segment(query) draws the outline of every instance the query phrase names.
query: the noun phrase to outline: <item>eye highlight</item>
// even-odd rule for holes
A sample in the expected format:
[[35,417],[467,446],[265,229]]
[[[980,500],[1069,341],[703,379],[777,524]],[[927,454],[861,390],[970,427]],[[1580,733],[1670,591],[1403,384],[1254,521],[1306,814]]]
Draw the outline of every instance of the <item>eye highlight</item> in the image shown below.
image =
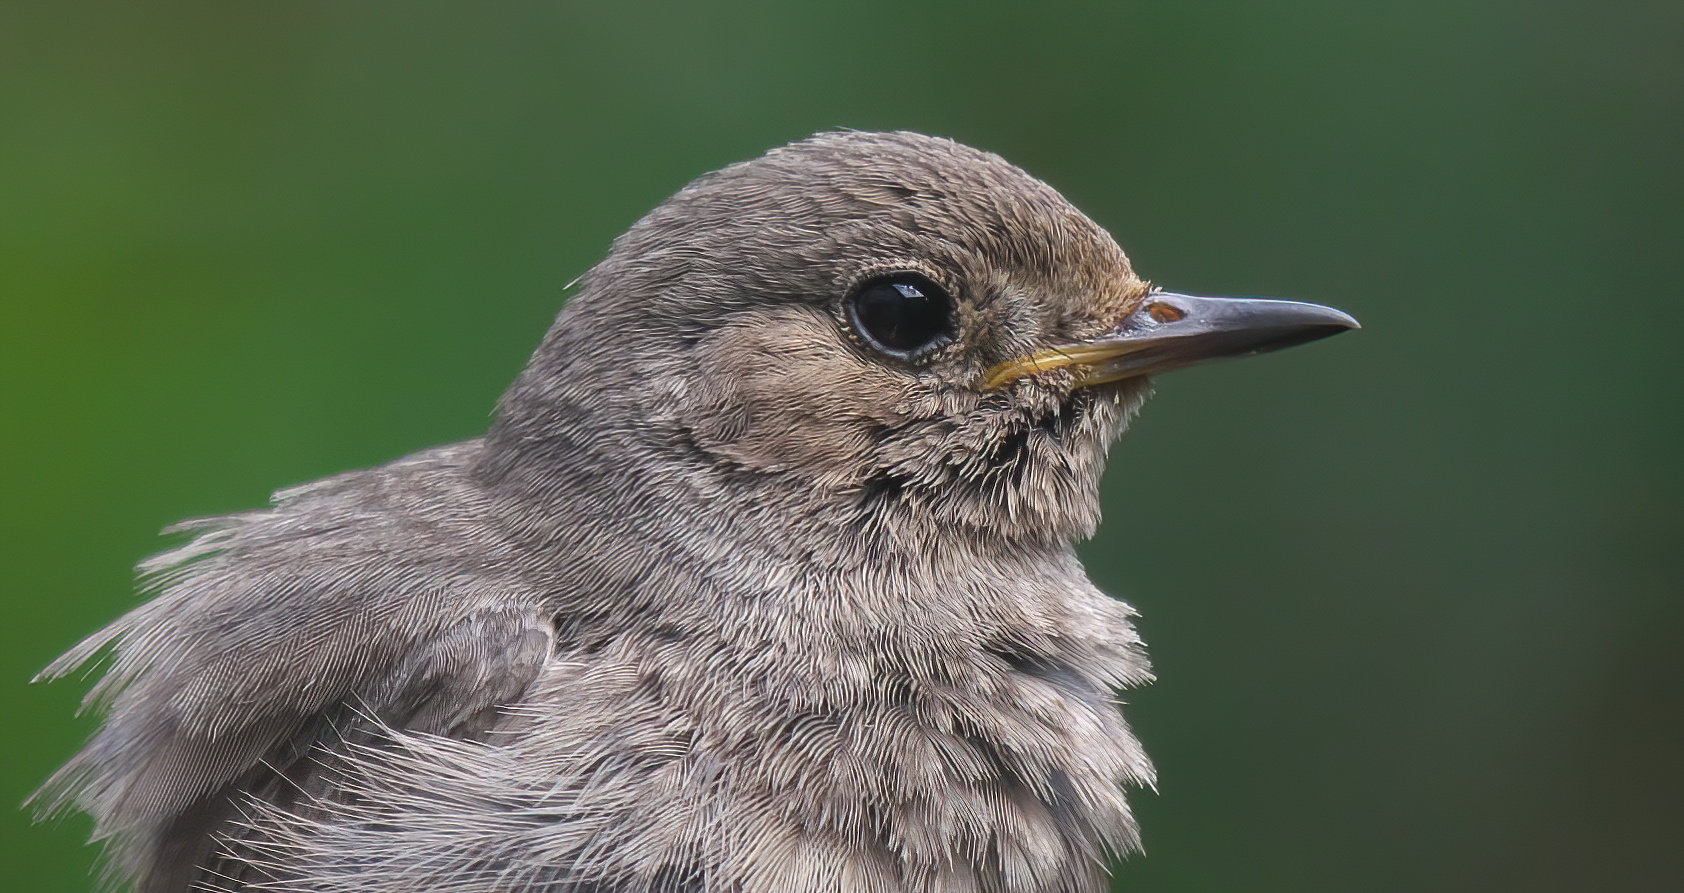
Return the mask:
[[953,304],[946,291],[926,277],[915,273],[899,272],[868,280],[855,289],[846,302],[849,321],[864,339],[880,352],[902,359],[915,357],[951,340],[953,333]]

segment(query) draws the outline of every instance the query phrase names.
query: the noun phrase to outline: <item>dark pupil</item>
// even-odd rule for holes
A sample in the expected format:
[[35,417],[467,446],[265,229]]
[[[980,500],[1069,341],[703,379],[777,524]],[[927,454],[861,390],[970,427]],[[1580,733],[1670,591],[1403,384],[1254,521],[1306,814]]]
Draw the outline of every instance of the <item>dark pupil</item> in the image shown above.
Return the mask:
[[948,309],[944,300],[937,295],[925,293],[934,289],[905,281],[893,280],[871,284],[860,292],[855,303],[856,322],[865,334],[885,349],[898,352],[911,352],[928,344],[946,331]]

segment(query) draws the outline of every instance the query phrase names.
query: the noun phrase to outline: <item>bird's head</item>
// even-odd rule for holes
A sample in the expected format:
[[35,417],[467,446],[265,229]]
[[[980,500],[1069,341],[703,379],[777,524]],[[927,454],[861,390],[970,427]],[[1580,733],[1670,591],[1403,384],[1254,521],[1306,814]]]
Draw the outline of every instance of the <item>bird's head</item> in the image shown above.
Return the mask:
[[831,133],[801,141],[696,180],[633,226],[589,274],[503,405],[490,441],[491,465],[537,486],[552,458],[593,444],[649,460],[662,478],[704,493],[713,487],[787,502],[793,493],[817,510],[892,529],[986,531],[990,536],[1064,542],[1091,534],[1098,520],[1098,485],[1108,446],[1147,394],[1147,375],[1191,363],[1300,343],[1356,325],[1341,313],[1305,304],[1194,298],[1157,292],[1138,275],[1113,239],[1050,187],[994,155],[944,140],[907,133]]

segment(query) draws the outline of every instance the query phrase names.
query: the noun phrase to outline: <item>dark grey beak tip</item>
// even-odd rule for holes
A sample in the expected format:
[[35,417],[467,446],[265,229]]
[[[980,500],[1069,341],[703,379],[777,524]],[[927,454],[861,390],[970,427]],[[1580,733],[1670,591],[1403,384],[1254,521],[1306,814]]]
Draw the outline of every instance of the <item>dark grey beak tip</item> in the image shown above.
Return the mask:
[[1134,337],[1171,337],[1207,339],[1232,349],[1235,354],[1250,355],[1309,342],[1361,327],[1355,317],[1336,309],[1312,303],[1255,298],[1210,298],[1161,292],[1148,298],[1131,322]]
[[1354,330],[1362,328],[1360,322],[1350,315],[1344,312],[1331,308],[1323,308],[1329,311],[1330,318],[1330,325],[1336,325],[1342,330]]
[[1023,375],[1054,368],[1080,367],[1073,386],[1083,387],[1157,374],[1213,360],[1258,355],[1314,341],[1360,327],[1356,319],[1340,310],[1309,303],[1253,298],[1212,298],[1162,292],[1149,295],[1115,329],[1093,340],[1045,350],[1024,359],[1007,362],[988,371],[983,387],[992,389]]
[[1351,314],[1315,303],[1285,302],[1268,298],[1202,298],[1166,293],[1150,296],[1142,307],[1140,322],[1159,330],[1158,334],[1184,340],[1190,355],[1207,359],[1255,356],[1318,340],[1362,327]]
[[1272,325],[1292,323],[1308,325],[1325,325],[1343,329],[1360,328],[1360,323],[1349,314],[1327,306],[1305,302],[1267,298],[1239,297],[1203,297],[1173,293],[1161,292],[1148,297],[1137,312],[1164,324],[1185,320],[1189,323],[1215,327],[1240,327],[1257,324]]
[[1341,311],[1312,303],[1254,298],[1212,298],[1170,293],[1151,294],[1114,332],[1094,343],[1111,348],[1112,354],[1096,363],[1087,380],[1096,383],[1143,375],[1151,375],[1218,359],[1253,356],[1318,340],[1361,327],[1355,318]]

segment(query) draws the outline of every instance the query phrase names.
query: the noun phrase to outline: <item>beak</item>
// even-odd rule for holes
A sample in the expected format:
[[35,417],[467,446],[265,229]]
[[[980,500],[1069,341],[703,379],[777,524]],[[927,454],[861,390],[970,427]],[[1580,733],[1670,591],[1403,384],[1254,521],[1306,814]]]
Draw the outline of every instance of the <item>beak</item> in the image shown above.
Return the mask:
[[995,366],[984,376],[983,389],[997,389],[1021,377],[1060,368],[1072,368],[1076,374],[1075,387],[1085,387],[1164,372],[1215,359],[1254,355],[1301,344],[1360,327],[1356,320],[1343,312],[1315,304],[1252,298],[1214,298],[1155,292],[1117,327],[1093,340],[1051,348]]

